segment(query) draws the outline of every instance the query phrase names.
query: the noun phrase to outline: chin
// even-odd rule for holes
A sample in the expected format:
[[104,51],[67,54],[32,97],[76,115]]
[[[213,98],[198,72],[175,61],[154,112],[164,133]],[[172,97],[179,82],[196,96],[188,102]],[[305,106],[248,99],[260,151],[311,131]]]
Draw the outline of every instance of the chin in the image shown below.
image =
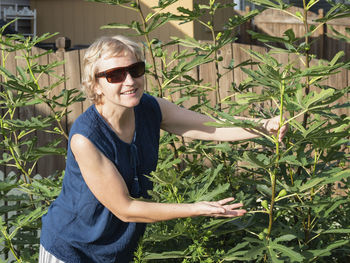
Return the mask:
[[126,101],[125,101],[127,105],[127,107],[134,107],[138,105],[139,104],[143,94],[143,91],[139,91],[139,90],[132,96],[128,96],[130,97],[126,98]]

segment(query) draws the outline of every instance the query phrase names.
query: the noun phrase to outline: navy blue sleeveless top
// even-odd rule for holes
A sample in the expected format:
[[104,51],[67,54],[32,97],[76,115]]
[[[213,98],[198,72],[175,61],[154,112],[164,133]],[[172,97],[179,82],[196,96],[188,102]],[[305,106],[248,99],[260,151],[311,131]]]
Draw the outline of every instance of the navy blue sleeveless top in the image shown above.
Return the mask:
[[127,223],[122,221],[115,216],[96,199],[86,184],[70,148],[70,140],[74,134],[81,134],[87,138],[109,159],[113,162],[125,181],[131,196],[148,198],[147,190],[152,189],[152,183],[146,176],[156,169],[158,154],[160,126],[162,116],[158,103],[154,97],[144,94],[139,104],[134,108],[135,116],[135,135],[132,143],[128,144],[121,140],[102,117],[93,105],[77,118],[70,131],[66,167],[61,193],[51,205],[47,213],[42,220],[41,243],[45,249],[59,259],[67,263],[80,263],[99,262],[103,263],[130,262],[139,239],[143,234],[146,224],[142,223]]

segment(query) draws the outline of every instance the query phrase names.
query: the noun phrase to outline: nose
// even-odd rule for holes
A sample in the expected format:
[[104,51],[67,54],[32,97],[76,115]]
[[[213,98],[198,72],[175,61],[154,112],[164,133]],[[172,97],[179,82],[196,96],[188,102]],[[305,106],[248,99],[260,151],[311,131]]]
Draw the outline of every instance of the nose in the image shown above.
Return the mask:
[[132,76],[131,76],[129,72],[128,71],[125,79],[124,82],[125,85],[130,85],[134,84],[134,80]]

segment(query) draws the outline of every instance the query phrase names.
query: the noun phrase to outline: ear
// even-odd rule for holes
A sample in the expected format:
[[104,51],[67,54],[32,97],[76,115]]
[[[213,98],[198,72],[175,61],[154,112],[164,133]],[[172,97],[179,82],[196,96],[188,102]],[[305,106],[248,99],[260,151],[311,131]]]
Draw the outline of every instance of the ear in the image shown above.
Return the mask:
[[99,96],[103,95],[102,94],[102,90],[98,82],[97,81],[94,85],[93,89],[95,94]]

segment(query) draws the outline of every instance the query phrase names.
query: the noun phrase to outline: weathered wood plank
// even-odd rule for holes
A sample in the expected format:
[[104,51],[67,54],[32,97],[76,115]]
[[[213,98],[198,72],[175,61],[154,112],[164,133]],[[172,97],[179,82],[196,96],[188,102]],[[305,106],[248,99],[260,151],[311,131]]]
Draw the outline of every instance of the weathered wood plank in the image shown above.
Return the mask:
[[[227,69],[231,63],[233,59],[233,55],[232,44],[226,44],[220,51],[220,55],[223,59],[219,63],[219,73],[222,76],[219,81],[219,90],[220,98],[221,102],[225,100],[229,101],[233,98],[229,98],[233,91],[232,89],[232,85],[234,81],[234,74],[233,70]],[[223,105],[223,109],[226,107],[224,103]]]
[[[64,53],[65,65],[65,67],[66,87],[67,90],[80,90],[81,88],[81,79],[79,51],[75,50],[76,51],[67,52]],[[69,113],[67,117],[67,121],[68,133],[71,127],[71,126],[75,120],[83,111],[83,107],[82,102],[78,102],[68,107],[68,111]]]

